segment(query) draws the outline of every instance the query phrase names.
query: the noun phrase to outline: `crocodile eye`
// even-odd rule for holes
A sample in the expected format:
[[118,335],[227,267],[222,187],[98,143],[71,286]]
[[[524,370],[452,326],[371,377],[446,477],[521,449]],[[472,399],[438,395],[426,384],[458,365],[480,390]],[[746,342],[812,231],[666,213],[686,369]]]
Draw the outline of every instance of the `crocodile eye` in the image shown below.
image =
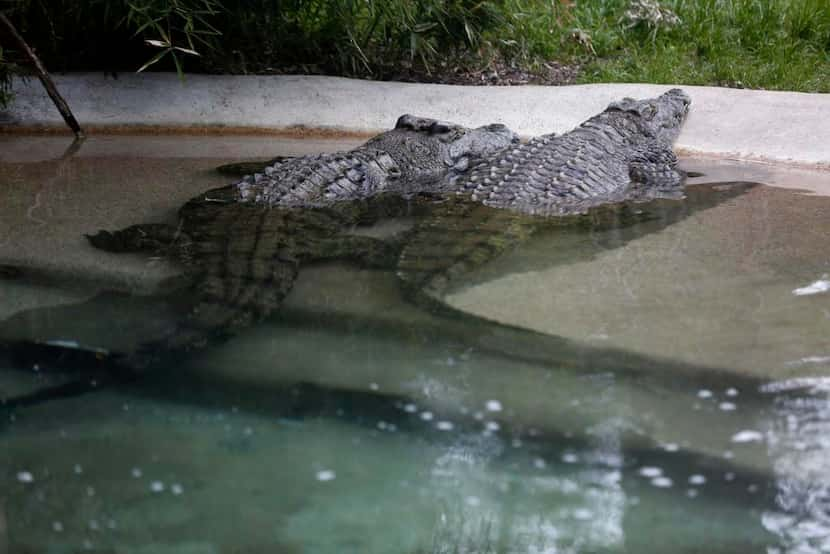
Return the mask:
[[454,128],[449,124],[438,121],[434,121],[429,128],[429,133],[434,135],[435,134],[445,134],[450,132]]
[[653,119],[657,111],[655,107],[651,104],[647,104],[641,109],[640,114],[644,119],[649,120]]

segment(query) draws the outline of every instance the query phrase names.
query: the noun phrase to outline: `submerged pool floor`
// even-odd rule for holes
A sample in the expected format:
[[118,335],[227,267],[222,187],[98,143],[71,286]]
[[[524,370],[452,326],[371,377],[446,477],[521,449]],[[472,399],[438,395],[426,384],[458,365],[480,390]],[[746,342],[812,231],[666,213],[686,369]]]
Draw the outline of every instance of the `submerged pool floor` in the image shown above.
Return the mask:
[[[537,343],[504,328],[473,335],[466,320],[448,321],[404,301],[393,271],[326,263],[304,269],[280,313],[263,324],[137,381],[4,412],[0,430],[0,553],[307,553],[830,552],[830,254],[830,174],[689,158],[683,165],[704,174],[692,183],[750,181],[764,184],[659,230],[637,226],[571,235],[544,233],[472,273],[446,297],[452,307],[502,323],[540,332]],[[229,182],[210,169],[231,160],[347,148],[354,143],[252,139],[119,137],[93,139],[65,157],[61,138],[1,137],[0,186],[0,341],[53,340],[116,349],[146,332],[158,310],[151,296],[180,271],[174,262],[142,255],[110,256],[87,247],[82,233],[150,221],[172,221],[178,206],[199,192]],[[33,355],[0,348],[0,397],[10,398],[64,382],[87,361],[50,374]],[[555,356],[557,344],[580,345],[578,367]],[[623,365],[621,355],[644,361],[638,371]]]

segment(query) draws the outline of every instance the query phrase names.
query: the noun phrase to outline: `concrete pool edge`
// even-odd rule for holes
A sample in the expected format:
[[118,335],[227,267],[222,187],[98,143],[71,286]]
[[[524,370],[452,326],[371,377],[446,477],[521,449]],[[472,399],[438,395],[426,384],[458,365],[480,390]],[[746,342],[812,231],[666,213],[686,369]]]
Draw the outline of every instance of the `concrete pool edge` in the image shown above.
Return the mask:
[[[174,73],[122,74],[116,79],[97,73],[77,73],[55,76],[55,81],[82,124],[93,133],[267,134],[297,136],[364,136],[390,127],[401,113],[425,115],[469,125],[481,125],[495,120],[506,124],[524,136],[566,131],[622,96],[650,97],[669,89],[671,85],[633,84],[604,84],[561,86],[478,87],[369,81],[319,76],[242,76],[188,75],[182,83]],[[830,95],[693,86],[682,86],[693,98],[692,111],[676,146],[681,152],[830,169],[830,125]],[[64,123],[37,80],[14,81],[15,99],[9,109],[0,113],[0,132],[60,132]]]

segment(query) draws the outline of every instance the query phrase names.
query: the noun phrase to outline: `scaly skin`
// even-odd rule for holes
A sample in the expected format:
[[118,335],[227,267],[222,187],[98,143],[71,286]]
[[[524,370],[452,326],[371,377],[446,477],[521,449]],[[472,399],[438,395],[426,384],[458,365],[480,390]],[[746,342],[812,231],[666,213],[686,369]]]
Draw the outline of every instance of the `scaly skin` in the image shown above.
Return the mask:
[[673,89],[657,98],[639,101],[628,99],[613,103],[603,112],[591,118],[572,131],[561,136],[545,135],[507,150],[477,164],[467,173],[455,179],[454,190],[488,206],[508,209],[534,215],[557,215],[583,211],[590,206],[654,196],[665,190],[680,190],[684,180],[683,174],[676,170],[677,159],[671,148],[685,119],[690,101],[689,97],[679,89]]
[[475,129],[469,129],[450,123],[404,115],[399,118],[394,129],[376,136],[363,145],[350,151],[281,160],[265,168],[263,172],[247,176],[237,184],[240,199],[244,202],[254,202],[283,207],[317,207],[389,193],[407,195],[423,192],[434,192],[444,187],[443,183],[465,171],[473,160],[488,157],[519,141],[517,136],[503,125],[493,124]]

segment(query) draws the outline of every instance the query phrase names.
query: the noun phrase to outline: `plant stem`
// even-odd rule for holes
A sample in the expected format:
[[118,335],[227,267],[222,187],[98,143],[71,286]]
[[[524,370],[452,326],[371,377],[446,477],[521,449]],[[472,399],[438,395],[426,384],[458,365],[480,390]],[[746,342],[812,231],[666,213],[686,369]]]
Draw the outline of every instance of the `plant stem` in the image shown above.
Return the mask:
[[30,60],[35,68],[37,75],[53,102],[64,119],[66,123],[78,138],[84,138],[84,133],[68,105],[57,89],[42,63],[33,50],[29,46],[15,28],[5,14],[0,13],[0,23]]

